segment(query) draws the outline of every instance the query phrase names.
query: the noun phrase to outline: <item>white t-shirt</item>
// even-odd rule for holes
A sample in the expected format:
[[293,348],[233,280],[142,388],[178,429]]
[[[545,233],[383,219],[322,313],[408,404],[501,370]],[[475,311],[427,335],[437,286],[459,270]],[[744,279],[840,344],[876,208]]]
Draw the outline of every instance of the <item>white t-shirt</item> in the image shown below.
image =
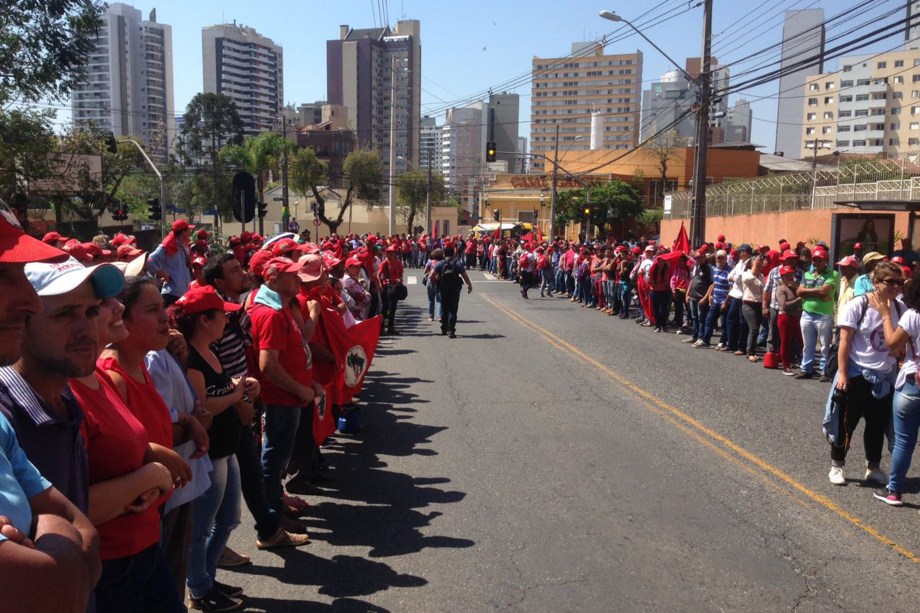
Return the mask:
[[914,376],[918,369],[917,361],[917,357],[914,352],[914,348],[920,346],[920,313],[911,309],[905,311],[898,322],[898,327],[902,328],[909,336],[909,339],[906,346],[906,356],[896,381],[895,387],[899,389],[904,385],[908,376]]
[[731,273],[729,274],[728,279],[732,284],[731,288],[728,295],[733,298],[742,299],[743,295],[742,276],[744,269],[745,261],[739,261],[735,266]]
[[[850,345],[850,359],[860,368],[874,370],[880,372],[887,372],[896,366],[896,357],[892,355],[888,346],[885,341],[883,324],[880,313],[866,303],[867,298],[856,298],[847,303],[839,319],[839,326],[855,329]],[[895,301],[891,303],[891,315],[893,319],[897,319],[899,310],[895,307]],[[865,315],[857,330],[857,324],[865,305]],[[907,307],[900,303],[900,312],[905,312]]]

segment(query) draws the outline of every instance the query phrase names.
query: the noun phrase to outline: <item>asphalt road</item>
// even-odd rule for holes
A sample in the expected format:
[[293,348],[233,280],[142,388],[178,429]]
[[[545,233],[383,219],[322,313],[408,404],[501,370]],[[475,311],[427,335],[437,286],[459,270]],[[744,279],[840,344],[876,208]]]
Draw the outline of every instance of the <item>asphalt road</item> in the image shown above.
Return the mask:
[[[663,334],[556,299],[521,299],[516,286],[473,272],[474,294],[462,297],[457,340],[447,339],[428,319],[424,287],[414,284],[398,313],[399,336],[383,340],[361,399],[365,430],[358,436],[338,435],[324,452],[339,479],[321,495],[309,497],[311,545],[291,551],[258,552],[248,514],[230,542],[236,550],[252,555],[255,563],[239,572],[221,571],[219,579],[246,587],[248,610],[257,611],[772,611],[920,611],[915,589],[920,577],[920,516],[915,505],[895,510],[875,500],[861,479],[865,460],[859,430],[849,457],[846,488],[828,483],[829,449],[820,430],[827,384],[793,380],[743,358],[681,344],[682,336]],[[920,480],[912,468],[905,502],[920,503]]]

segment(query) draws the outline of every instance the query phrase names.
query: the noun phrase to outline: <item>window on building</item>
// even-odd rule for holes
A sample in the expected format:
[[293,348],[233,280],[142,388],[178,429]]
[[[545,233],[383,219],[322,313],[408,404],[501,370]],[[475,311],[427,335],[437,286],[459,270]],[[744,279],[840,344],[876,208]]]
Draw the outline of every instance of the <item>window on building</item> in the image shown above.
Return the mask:
[[819,85],[816,83],[810,83],[809,86],[809,91],[818,91],[819,89]]
[[828,96],[824,98],[824,104],[833,104],[834,102],[834,97],[832,96]]
[[851,126],[847,125],[838,125],[837,129],[839,134],[840,133],[845,132],[850,132],[851,130]]
[[825,90],[831,90],[835,89],[835,83],[833,82],[826,82],[825,85]]
[[867,124],[861,124],[857,125],[853,125],[853,132],[859,132],[866,131],[867,129]]
[[852,70],[852,66],[850,65],[844,65],[842,69],[843,72],[849,72]]
[[833,119],[833,112],[827,111],[825,113],[824,111],[823,118],[826,119]]
[[808,121],[812,121],[816,119],[816,113],[812,112],[811,112],[807,114],[807,119]]
[[891,110],[891,115],[899,115],[901,110],[901,108],[899,107],[893,107]]
[[808,98],[808,100],[807,102],[809,106],[816,106],[818,103],[818,99],[816,98]]
[[869,94],[858,94],[854,97],[856,101],[868,101],[869,99]]
[[903,84],[904,80],[903,76],[893,76],[892,79],[892,83],[897,84]]
[[866,141],[864,140],[854,140],[853,143],[853,147],[865,147],[866,145]]
[[853,100],[853,96],[851,95],[842,95],[838,98],[841,103],[845,103],[852,102]]
[[806,135],[813,135],[816,133],[816,129],[813,127],[809,127],[807,128],[806,129]]
[[920,138],[909,138],[908,141],[908,146],[916,146],[920,145]]
[[877,69],[884,69],[887,67],[887,63],[884,61],[882,61],[877,63]]
[[904,66],[904,61],[902,60],[895,60],[894,65],[895,68],[900,68]]
[[838,117],[842,118],[847,117],[851,117],[852,115],[852,111],[848,110],[842,110],[838,112]]
[[828,126],[824,126],[823,128],[822,126],[822,134],[829,134],[832,132],[832,128]]
[[914,130],[920,130],[920,122],[910,122],[909,125],[909,129]]
[[850,143],[850,141],[846,140],[837,140],[836,143],[837,148],[848,147]]
[[857,109],[855,112],[855,116],[859,117],[863,117],[868,116],[869,112],[868,113],[868,109]]
[[841,86],[842,88],[847,87],[852,87],[853,85],[853,81],[851,80],[843,80],[845,81],[841,81]]
[[899,91],[894,91],[896,92],[892,92],[892,99],[895,100],[899,100],[903,98],[903,92]]

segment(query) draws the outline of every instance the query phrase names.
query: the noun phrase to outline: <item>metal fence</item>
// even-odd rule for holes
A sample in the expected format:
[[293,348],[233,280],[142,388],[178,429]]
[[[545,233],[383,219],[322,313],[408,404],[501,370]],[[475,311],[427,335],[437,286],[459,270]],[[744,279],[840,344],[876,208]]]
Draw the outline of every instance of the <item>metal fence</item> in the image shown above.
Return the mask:
[[[882,160],[865,160],[829,169],[825,168],[811,172],[785,175],[770,175],[751,180],[732,180],[707,187],[706,216],[726,216],[762,213],[837,208],[835,202],[847,200],[910,200],[920,196],[920,154],[903,154],[892,159]],[[670,199],[670,209],[666,208],[664,218],[685,218],[691,215],[692,192],[685,191],[666,193],[666,203]]]

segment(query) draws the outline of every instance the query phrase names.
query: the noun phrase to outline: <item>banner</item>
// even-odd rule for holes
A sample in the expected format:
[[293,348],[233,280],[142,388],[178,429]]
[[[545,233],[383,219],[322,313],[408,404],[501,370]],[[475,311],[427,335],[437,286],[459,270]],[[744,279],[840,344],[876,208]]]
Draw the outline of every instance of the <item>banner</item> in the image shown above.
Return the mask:
[[334,387],[330,395],[331,401],[337,405],[346,405],[359,393],[363,385],[364,377],[373,359],[379,337],[382,317],[378,316],[356,324],[347,329],[340,314],[332,309],[324,309],[314,340],[327,346],[333,354],[335,362]]
[[335,383],[324,386],[326,392],[323,396],[316,398],[314,403],[313,422],[313,433],[314,439],[317,445],[322,445],[327,438],[335,432],[336,428],[336,421],[332,409],[332,400],[331,395],[334,391]]

